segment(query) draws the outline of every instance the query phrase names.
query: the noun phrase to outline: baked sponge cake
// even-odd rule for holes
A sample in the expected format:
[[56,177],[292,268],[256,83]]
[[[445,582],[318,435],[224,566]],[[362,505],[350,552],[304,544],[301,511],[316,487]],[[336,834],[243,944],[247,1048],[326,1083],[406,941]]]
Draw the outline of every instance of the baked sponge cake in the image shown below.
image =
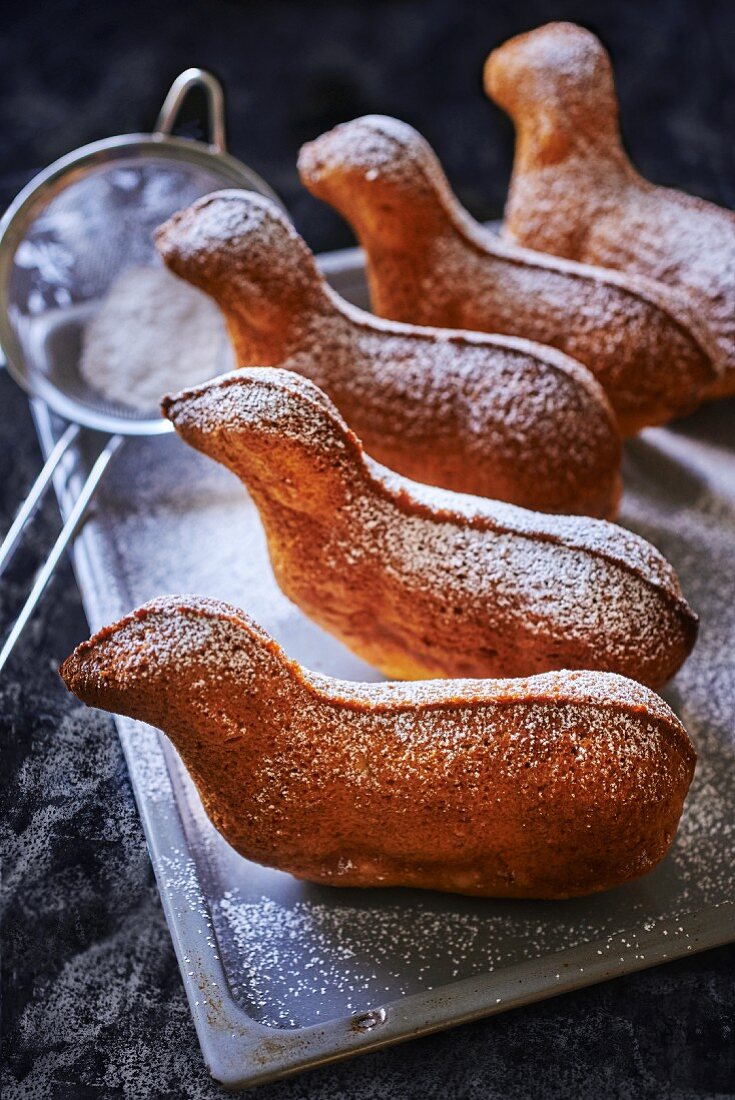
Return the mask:
[[427,487],[395,474],[369,458],[328,397],[301,375],[275,368],[241,369],[164,400],[163,411],[185,442],[229,468],[244,482],[260,512],[275,576],[283,592],[315,621],[388,676],[399,678],[521,676],[565,667],[619,672],[655,688],[675,674],[695,642],[697,619],[682,595],[675,570],[649,542],[618,526],[588,517],[546,515],[487,499]]
[[505,218],[505,235],[509,241],[564,257],[658,280],[684,294],[713,337],[719,370],[704,393],[709,399],[735,393],[735,213],[700,198],[650,183],[635,170],[622,145],[613,72],[608,53],[594,33],[573,23],[551,23],[511,39],[489,55],[485,68],[485,87],[489,96],[509,113],[517,130],[516,152]]
[[519,680],[475,680],[380,684],[345,683],[301,669],[257,624],[232,606],[193,596],[157,599],[81,644],[60,668],[66,686],[86,703],[156,725],[170,736],[197,787],[208,816],[227,841],[246,858],[315,882],[347,886],[411,886],[493,897],[565,898],[607,889],[645,874],[663,857],[673,838],[695,765],[695,753],[684,729],[668,706],[648,689],[614,674],[561,671]]
[[[340,125],[302,148],[298,162],[302,181],[314,195],[329,202],[349,221],[365,252],[373,309],[381,316],[408,322],[522,336],[555,347],[586,365],[602,385],[616,413],[623,436],[691,411],[720,374],[718,345],[687,296],[661,282],[605,267],[545,254],[500,237],[474,220],[457,200],[431,147],[413,128],[396,119],[371,115]],[[586,200],[577,187],[570,189],[550,215],[545,209],[542,221],[564,218],[567,209]]]
[[556,349],[514,337],[434,329],[384,320],[349,304],[329,286],[309,248],[276,204],[252,192],[229,190],[205,196],[158,228],[157,249],[170,270],[213,298],[225,316],[238,367],[271,366],[300,372],[326,392],[375,458],[399,472],[421,482],[561,514],[585,514],[612,518],[620,496],[620,442],[616,418],[601,386],[584,366]]

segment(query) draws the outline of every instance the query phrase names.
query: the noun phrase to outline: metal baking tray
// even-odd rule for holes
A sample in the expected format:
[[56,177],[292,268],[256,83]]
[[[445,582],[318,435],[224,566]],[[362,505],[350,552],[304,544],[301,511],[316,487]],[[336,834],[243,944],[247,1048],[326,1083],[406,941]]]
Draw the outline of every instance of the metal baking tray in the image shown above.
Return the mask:
[[[240,1088],[578,988],[735,939],[734,894],[735,781],[735,401],[715,404],[669,429],[649,430],[627,445],[621,522],[652,540],[678,568],[686,594],[702,619],[697,650],[664,694],[688,728],[699,751],[698,769],[677,838],[666,860],[644,880],[602,895],[560,903],[479,900],[405,889],[363,891],[315,886],[247,862],[230,849],[209,823],[173,747],[159,731],[128,720],[117,721],[165,910],[205,1059],[214,1078],[230,1088]],[[243,607],[281,642],[287,653],[310,668],[348,679],[375,679],[379,676],[299,613],[279,591],[271,574],[258,514],[237,479],[172,436],[126,441],[110,470],[74,550],[75,567],[91,629],[95,630],[149,598],[167,592],[192,592],[225,599]],[[322,257],[321,265],[338,291],[360,305],[367,301],[361,253],[351,250]],[[66,511],[100,441],[88,435],[55,478],[62,511]],[[61,429],[41,404],[32,405],[43,451],[48,452]]]

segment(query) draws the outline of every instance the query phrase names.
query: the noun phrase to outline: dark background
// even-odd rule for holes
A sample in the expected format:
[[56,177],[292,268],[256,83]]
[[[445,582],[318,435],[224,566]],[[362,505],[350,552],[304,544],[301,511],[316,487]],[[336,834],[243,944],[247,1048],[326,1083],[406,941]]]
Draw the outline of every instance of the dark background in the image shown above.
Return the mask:
[[[346,225],[300,189],[294,165],[299,145],[335,123],[370,111],[397,115],[416,125],[436,148],[462,201],[481,219],[500,215],[511,161],[513,136],[507,119],[482,95],[480,73],[485,54],[506,37],[557,17],[579,21],[599,33],[613,55],[621,101],[623,133],[634,160],[646,176],[735,207],[735,4],[728,2],[547,2],[528,0],[476,4],[410,0],[340,3],[131,0],[29,4],[5,5],[0,46],[0,199],[5,203],[34,172],[77,145],[112,134],[150,128],[173,76],[193,63],[213,70],[227,85],[231,148],[279,191],[311,246],[323,250],[353,243]],[[203,1067],[112,722],[98,713],[79,714],[57,679],[56,666],[87,629],[69,566],[62,568],[0,687],[3,803],[3,1096],[46,1100],[115,1097],[198,1098],[220,1095]],[[263,1100],[362,1098],[686,1098],[735,1096],[735,948],[725,948],[262,1089]],[[40,461],[24,397],[0,370],[0,530],[5,530]],[[0,623],[9,622],[59,521],[49,500],[0,592]]]

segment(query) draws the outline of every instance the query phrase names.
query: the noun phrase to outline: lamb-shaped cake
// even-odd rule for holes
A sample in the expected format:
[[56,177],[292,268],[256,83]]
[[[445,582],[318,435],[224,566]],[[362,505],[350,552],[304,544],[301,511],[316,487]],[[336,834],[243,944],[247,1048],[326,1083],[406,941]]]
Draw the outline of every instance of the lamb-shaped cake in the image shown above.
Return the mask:
[[313,194],[329,202],[349,221],[365,251],[373,308],[382,316],[422,325],[438,325],[515,335],[552,345],[586,365],[604,387],[625,436],[693,409],[718,375],[717,352],[708,332],[700,326],[684,296],[661,283],[531,251],[504,240],[472,219],[457,201],[431,148],[413,128],[392,118],[368,116],[341,125],[303,147],[299,159],[300,179]]
[[620,445],[614,416],[601,388],[583,367],[558,351],[517,339],[423,329],[381,320],[344,302],[325,282],[308,247],[274,203],[250,191],[226,191],[207,196],[176,215],[157,232],[157,245],[169,269],[211,295],[224,312],[239,366],[277,366],[300,372],[326,391],[375,457],[405,475],[426,483],[504,500],[543,511],[612,517],[620,495]]
[[369,458],[330,400],[313,383],[292,372],[272,367],[236,371],[164,400],[163,411],[185,442],[225,465],[244,481],[260,513],[275,576],[283,592],[314,620],[385,674],[398,678],[523,676],[554,669],[586,669],[619,672],[653,687],[674,675],[694,644],[697,620],[683,598],[675,572],[653,546],[626,530],[599,519],[539,514],[510,505],[424,486],[389,471]]
[[653,185],[638,174],[627,157],[620,137],[617,101],[610,58],[595,34],[571,23],[552,23],[510,40],[489,55],[484,72],[487,94],[509,113],[516,127],[517,145],[504,231],[511,240],[557,255],[651,277],[684,291],[716,340],[721,370],[708,389],[711,397],[735,393],[735,213],[676,190]]
[[67,687],[86,703],[150,723],[164,730],[179,751],[216,829],[244,857],[318,883],[358,887],[401,885],[497,897],[565,898],[613,887],[646,873],[663,857],[674,835],[695,766],[695,753],[685,731],[667,705],[648,689],[614,674],[558,672],[523,680],[430,681],[421,683],[365,684],[342,682],[302,669],[255,623],[232,606],[191,596],[157,599],[81,644],[60,669]]

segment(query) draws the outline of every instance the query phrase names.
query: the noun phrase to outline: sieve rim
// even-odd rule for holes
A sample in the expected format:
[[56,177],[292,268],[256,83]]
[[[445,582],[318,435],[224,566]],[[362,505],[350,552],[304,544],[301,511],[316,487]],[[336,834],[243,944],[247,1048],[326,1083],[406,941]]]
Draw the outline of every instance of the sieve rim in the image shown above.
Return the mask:
[[163,418],[127,418],[99,412],[67,396],[44,378],[28,369],[25,356],[10,320],[9,290],[15,255],[30,223],[52,200],[95,168],[118,159],[151,157],[210,169],[223,176],[222,187],[234,185],[263,194],[283,208],[282,202],[270,186],[255,172],[229,153],[213,145],[194,139],[155,132],[118,135],[89,143],[59,158],[35,175],[21,190],[8,207],[0,220],[0,345],[5,356],[8,370],[16,383],[29,395],[41,397],[52,410],[65,419],[95,430],[130,436],[162,434],[171,431],[172,425]]

